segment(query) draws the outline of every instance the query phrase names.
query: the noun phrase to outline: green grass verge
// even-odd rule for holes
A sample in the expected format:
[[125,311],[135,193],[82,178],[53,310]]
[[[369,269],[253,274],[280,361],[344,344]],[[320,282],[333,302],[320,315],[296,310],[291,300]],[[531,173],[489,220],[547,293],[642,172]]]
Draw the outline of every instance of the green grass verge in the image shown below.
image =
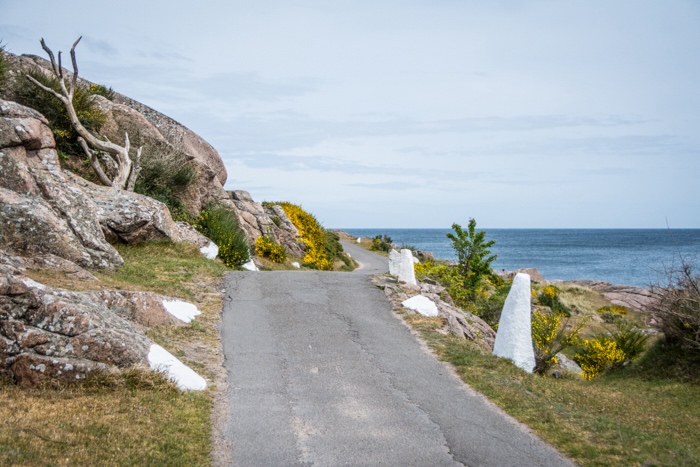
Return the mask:
[[404,313],[403,318],[417,330],[439,358],[452,364],[462,379],[473,388],[482,393],[512,416],[531,427],[538,435],[581,465],[700,465],[700,395],[700,385],[696,375],[700,365],[697,359],[683,359],[684,363],[675,363],[676,370],[654,371],[668,358],[664,352],[652,350],[643,361],[636,365],[609,373],[590,381],[574,377],[555,379],[526,374],[508,361],[497,358],[470,342],[443,335],[436,331],[442,324],[438,318],[430,319]]

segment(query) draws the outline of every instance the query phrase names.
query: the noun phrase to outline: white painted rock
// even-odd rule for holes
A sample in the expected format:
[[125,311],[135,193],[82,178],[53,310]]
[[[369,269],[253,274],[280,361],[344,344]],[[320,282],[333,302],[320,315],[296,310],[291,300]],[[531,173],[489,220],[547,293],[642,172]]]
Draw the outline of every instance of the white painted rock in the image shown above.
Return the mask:
[[400,264],[401,260],[401,256],[399,252],[393,249],[388,252],[388,260],[389,274],[395,276],[399,275]]
[[242,268],[247,270],[250,271],[259,271],[259,270],[253,261],[254,260],[251,260],[246,263],[242,265]]
[[519,273],[514,277],[511,289],[506,299],[500,319],[493,350],[494,355],[512,360],[516,365],[530,374],[535,366],[535,358],[532,340],[531,323],[531,306],[530,275]]
[[213,242],[208,242],[210,243],[206,246],[200,248],[200,252],[208,259],[212,260],[216,258],[218,254],[219,250],[218,246]]
[[404,282],[411,285],[417,285],[417,282],[415,276],[413,257],[412,251],[408,249],[402,249],[400,253],[401,255],[401,260],[399,270],[398,278],[399,282]]
[[419,264],[420,262],[420,260],[414,256],[412,258],[414,264]]
[[300,263],[296,262],[292,262],[291,265],[295,268],[299,269],[300,267]]
[[422,295],[417,295],[402,302],[402,305],[407,308],[411,309],[419,313],[424,316],[434,317],[438,316],[438,309],[436,305],[433,301],[426,297]]
[[191,322],[195,317],[201,313],[195,305],[190,303],[178,300],[163,300],[162,302],[163,306],[167,312],[184,322],[187,323]]
[[360,237],[359,236],[356,240],[356,241],[358,244],[361,243],[362,238]]
[[149,365],[152,370],[162,372],[177,385],[180,390],[204,390],[207,385],[204,379],[190,368],[184,364],[162,347],[156,344],[152,344],[148,356]]

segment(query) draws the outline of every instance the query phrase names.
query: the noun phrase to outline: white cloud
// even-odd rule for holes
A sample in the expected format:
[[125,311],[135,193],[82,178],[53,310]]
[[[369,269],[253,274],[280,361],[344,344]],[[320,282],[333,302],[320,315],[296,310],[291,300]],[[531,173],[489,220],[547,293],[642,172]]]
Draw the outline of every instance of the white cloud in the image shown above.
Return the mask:
[[447,226],[470,215],[489,227],[662,227],[664,216],[676,218],[675,226],[700,227],[700,202],[692,191],[699,168],[700,82],[700,4],[692,0],[651,1],[647,0],[546,2],[537,0],[520,2],[385,1],[209,2],[199,9],[180,1],[124,2],[108,12],[86,0],[34,0],[31,23],[21,2],[1,2],[2,36],[12,52],[42,54],[37,40],[45,36],[52,47],[66,51],[81,33],[85,39],[77,51],[82,74],[156,108],[192,128],[220,151],[230,173],[227,188],[249,189],[257,199],[287,199],[300,203],[332,226]]

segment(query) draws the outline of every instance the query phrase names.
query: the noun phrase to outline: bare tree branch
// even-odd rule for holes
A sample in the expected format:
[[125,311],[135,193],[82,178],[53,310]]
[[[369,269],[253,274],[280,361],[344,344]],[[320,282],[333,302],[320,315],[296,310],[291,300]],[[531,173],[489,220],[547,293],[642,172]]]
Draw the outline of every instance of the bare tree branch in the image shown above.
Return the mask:
[[82,38],[81,35],[74,43],[70,51],[73,69],[74,71],[70,89],[70,94],[72,95],[77,84],[78,74],[78,69],[76,57],[75,52],[75,48]]
[[107,186],[113,186],[112,181],[107,177],[102,168],[95,151],[91,150],[88,146],[86,142],[82,137],[78,137],[79,142],[90,161],[93,169],[102,183]]
[[136,155],[134,159],[132,168],[131,173],[127,181],[126,190],[129,191],[133,191],[135,184],[137,178],[141,171],[140,159],[143,147],[142,146],[137,149]]
[[127,187],[132,170],[133,163],[129,155],[130,141],[126,133],[124,146],[120,146],[109,141],[103,141],[92,134],[83,126],[78,117],[72,102],[74,93],[78,80],[78,69],[75,48],[82,38],[81,35],[74,43],[70,51],[73,68],[73,73],[70,88],[66,88],[61,61],[61,51],[58,55],[58,62],[57,64],[53,53],[42,38],[40,42],[49,57],[54,75],[59,81],[60,93],[43,85],[27,74],[27,78],[41,89],[54,95],[63,103],[72,126],[83,140],[80,145],[85,149],[88,144],[100,151],[108,153],[116,161],[117,172],[113,180],[108,183],[104,181],[108,179],[101,168],[100,163],[91,150],[86,152],[90,157],[91,163],[101,181],[107,185],[123,189]]
[[63,96],[52,89],[42,84],[33,77],[29,75],[25,75],[27,79],[43,90],[47,92],[51,93],[58,98],[58,99],[63,100]]

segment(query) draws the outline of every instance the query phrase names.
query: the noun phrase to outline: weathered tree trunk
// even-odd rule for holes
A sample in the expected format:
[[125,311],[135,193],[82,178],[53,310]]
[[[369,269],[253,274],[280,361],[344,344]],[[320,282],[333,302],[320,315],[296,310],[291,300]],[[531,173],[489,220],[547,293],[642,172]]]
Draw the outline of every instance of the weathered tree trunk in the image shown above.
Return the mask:
[[[53,52],[46,44],[43,37],[40,42],[50,59],[53,73],[58,80],[60,88],[60,93],[42,84],[31,76],[25,76],[37,86],[47,92],[51,93],[63,103],[73,127],[80,136],[79,141],[83,149],[89,157],[92,167],[103,184],[132,191],[140,169],[138,165],[142,148],[138,148],[134,163],[129,156],[130,143],[128,134],[125,134],[125,143],[123,147],[108,141],[104,141],[91,134],[80,122],[72,103],[75,89],[78,79],[78,69],[75,54],[75,48],[83,36],[75,41],[70,51],[73,69],[73,74],[69,86],[66,86],[61,61],[61,52],[58,53],[58,63],[55,59]],[[111,155],[117,166],[117,173],[111,181],[106,175],[94,150],[90,146]]]

